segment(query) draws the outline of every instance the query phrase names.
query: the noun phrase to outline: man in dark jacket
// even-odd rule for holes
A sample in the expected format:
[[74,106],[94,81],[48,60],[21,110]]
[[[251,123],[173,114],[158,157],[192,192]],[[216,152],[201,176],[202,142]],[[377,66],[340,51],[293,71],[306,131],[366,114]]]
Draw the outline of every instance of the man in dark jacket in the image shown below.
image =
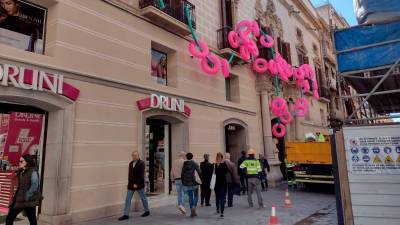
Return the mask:
[[200,181],[200,183],[196,181],[196,175],[195,173],[197,172],[199,177],[201,177],[201,171],[199,166],[193,159],[193,154],[191,153],[187,153],[186,155],[187,161],[185,161],[183,165],[181,177],[183,186],[184,186],[184,189],[189,198],[189,203],[191,211],[191,217],[193,217],[197,216],[196,210],[198,199],[198,185],[202,183]]
[[132,154],[132,161],[129,163],[128,182],[126,198],[125,200],[124,215],[117,220],[124,220],[129,219],[129,215],[131,202],[134,192],[136,191],[139,193],[143,206],[145,212],[140,216],[145,217],[150,215],[146,194],[144,189],[145,185],[144,183],[145,169],[145,165],[143,161],[139,157],[139,153],[135,150]]
[[242,157],[238,160],[238,173],[240,177],[240,179],[242,194],[244,195],[248,189],[248,182],[246,172],[242,169],[240,167],[241,164],[247,159],[245,150],[244,152],[243,150],[241,153]]
[[263,191],[267,191],[268,187],[267,171],[269,174],[270,170],[270,167],[268,162],[265,158],[263,154],[259,154],[259,159],[262,171],[261,174],[261,181],[262,189]]
[[203,207],[204,201],[206,206],[211,206],[210,201],[211,192],[210,185],[211,179],[213,172],[213,163],[212,165],[209,161],[209,154],[204,154],[204,161],[200,163],[200,167],[202,175],[201,181],[202,179],[201,190],[201,204]]
[[228,173],[226,174],[226,178],[228,190],[228,207],[232,207],[233,205],[233,195],[239,191],[240,193],[240,183],[239,185],[240,180],[238,175],[235,163],[233,163],[230,159],[230,153],[225,153],[225,159],[224,161],[227,166],[228,170]]

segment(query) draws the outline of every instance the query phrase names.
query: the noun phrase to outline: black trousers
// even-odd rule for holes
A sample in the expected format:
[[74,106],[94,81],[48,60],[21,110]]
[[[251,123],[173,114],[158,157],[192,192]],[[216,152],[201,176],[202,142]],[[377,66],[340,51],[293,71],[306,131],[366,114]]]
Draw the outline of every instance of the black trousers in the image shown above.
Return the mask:
[[228,186],[228,207],[232,207],[233,205],[233,197],[237,189],[236,186],[238,185],[234,183],[229,183]]
[[6,219],[5,225],[13,225],[15,219],[20,212],[25,211],[26,215],[27,216],[30,223],[30,225],[37,225],[36,211],[36,207],[23,208],[19,209],[14,209],[14,207],[12,206],[9,211],[7,216]]
[[225,203],[227,190],[227,187],[216,187],[214,191],[215,191],[216,203],[216,208],[218,212],[219,210],[222,215],[224,212]]
[[203,205],[204,201],[206,205],[209,205],[210,204],[210,200],[211,192],[210,185],[202,184],[201,187],[201,205]]
[[247,174],[240,174],[240,178],[241,188],[243,195],[247,190],[248,192],[248,179],[246,175]]

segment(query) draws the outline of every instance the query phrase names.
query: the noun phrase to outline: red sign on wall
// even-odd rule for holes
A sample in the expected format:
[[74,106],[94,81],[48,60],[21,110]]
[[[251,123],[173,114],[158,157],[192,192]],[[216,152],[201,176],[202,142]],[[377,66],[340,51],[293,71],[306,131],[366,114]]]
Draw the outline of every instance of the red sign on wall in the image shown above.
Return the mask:
[[4,148],[4,157],[7,157],[11,165],[17,165],[20,157],[25,154],[34,154],[38,151],[39,147],[40,140],[42,128],[43,118],[43,114],[39,114],[16,112],[12,112],[10,116],[9,123],[9,129],[7,139]]

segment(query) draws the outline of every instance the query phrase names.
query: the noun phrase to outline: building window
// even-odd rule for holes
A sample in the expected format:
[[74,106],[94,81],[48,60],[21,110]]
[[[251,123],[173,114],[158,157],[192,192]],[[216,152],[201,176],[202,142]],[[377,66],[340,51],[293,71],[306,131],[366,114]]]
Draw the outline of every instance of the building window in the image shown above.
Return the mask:
[[291,58],[290,43],[286,42],[284,42],[279,36],[277,39],[278,50],[282,57],[283,58],[290,64],[291,64]]
[[[272,50],[271,48],[267,48],[262,45],[261,44],[259,40],[258,39],[257,44],[259,51],[259,57],[262,58],[269,60],[271,60],[273,58],[272,55]],[[272,28],[268,27],[266,27],[262,26],[261,29],[267,34],[273,37],[273,33]]]
[[309,62],[309,60],[307,56],[301,52],[298,52],[298,54],[299,66],[303,64],[308,64]]
[[227,78],[225,80],[226,98],[227,101],[238,103],[240,102],[239,85],[239,81],[238,76],[232,75],[232,74]]
[[0,43],[24,50],[41,54],[44,54],[44,41],[47,13],[47,9],[23,0],[0,0]]
[[153,49],[151,51],[151,58],[152,56],[151,63],[151,76],[154,81],[159,84],[167,86],[167,54],[163,52]]
[[320,109],[321,123],[322,126],[326,126],[326,124],[325,111],[322,109]]

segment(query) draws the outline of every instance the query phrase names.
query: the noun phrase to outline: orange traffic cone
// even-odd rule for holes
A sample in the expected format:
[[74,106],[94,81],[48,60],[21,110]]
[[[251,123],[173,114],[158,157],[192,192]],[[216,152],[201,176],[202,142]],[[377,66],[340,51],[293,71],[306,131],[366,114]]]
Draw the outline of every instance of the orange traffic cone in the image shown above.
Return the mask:
[[278,223],[278,217],[276,215],[276,208],[275,204],[272,204],[271,211],[270,221],[269,221],[268,225],[281,225],[279,224]]
[[287,188],[285,194],[284,208],[291,208],[293,207],[291,202],[289,192]]

